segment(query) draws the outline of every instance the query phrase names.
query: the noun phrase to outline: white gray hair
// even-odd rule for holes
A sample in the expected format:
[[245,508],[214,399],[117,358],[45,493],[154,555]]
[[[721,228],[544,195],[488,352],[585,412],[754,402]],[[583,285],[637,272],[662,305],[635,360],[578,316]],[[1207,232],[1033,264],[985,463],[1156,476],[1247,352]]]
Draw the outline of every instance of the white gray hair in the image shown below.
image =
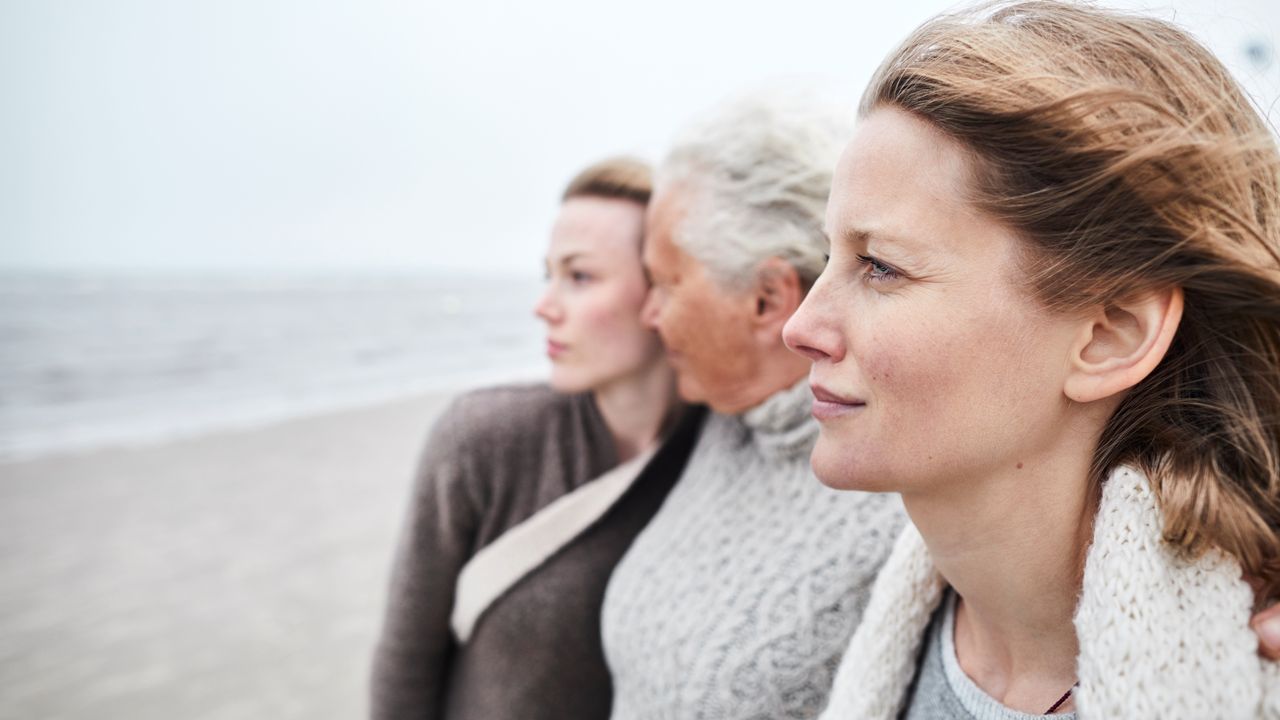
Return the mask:
[[755,93],[728,102],[681,134],[658,170],[658,185],[678,185],[687,194],[686,215],[675,230],[673,241],[702,264],[722,286],[743,290],[754,282],[759,263],[776,256],[794,266],[806,288],[812,285],[825,265],[828,244],[822,228],[836,160],[852,131],[853,110],[822,101],[815,94]]

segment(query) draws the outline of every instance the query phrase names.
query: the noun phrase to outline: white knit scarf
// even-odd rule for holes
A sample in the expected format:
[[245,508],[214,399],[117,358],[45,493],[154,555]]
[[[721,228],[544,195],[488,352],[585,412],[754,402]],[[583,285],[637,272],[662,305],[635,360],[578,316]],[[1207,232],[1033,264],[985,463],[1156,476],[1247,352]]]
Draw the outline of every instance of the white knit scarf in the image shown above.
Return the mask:
[[[1074,693],[1078,719],[1122,718],[1126,720],[1169,719],[1280,720],[1280,667],[1257,656],[1257,638],[1248,626],[1253,597],[1236,561],[1214,551],[1194,562],[1179,560],[1161,540],[1163,521],[1146,477],[1137,471],[1124,466],[1114,471],[1105,483],[1074,622],[1080,644],[1078,667],[1079,688]],[[908,524],[875,584],[868,609],[843,658],[823,720],[891,720],[899,716],[916,669],[924,632],[946,588],[916,527]]]

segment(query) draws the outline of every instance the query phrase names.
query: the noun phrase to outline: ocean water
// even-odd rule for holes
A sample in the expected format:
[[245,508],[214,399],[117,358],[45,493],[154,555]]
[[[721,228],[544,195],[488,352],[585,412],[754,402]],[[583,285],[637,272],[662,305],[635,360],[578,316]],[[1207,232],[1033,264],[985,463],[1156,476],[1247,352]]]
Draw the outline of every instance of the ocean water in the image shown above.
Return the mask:
[[545,374],[541,326],[530,310],[541,285],[537,277],[398,276],[162,275],[44,275],[0,273],[0,460],[21,459],[106,446],[142,444],[372,403],[418,393]]

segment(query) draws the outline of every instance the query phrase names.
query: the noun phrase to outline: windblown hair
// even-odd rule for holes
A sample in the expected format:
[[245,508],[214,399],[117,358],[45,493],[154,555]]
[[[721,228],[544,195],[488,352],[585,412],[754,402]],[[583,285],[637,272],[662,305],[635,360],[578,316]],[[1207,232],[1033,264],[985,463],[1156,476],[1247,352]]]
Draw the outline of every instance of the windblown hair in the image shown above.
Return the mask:
[[620,155],[602,160],[583,170],[572,179],[561,196],[561,202],[578,197],[603,197],[608,200],[629,200],[644,205],[649,205],[649,197],[653,195],[653,169],[643,160]]
[[1100,483],[1117,464],[1132,463],[1147,472],[1162,506],[1165,540],[1189,558],[1213,547],[1232,555],[1259,584],[1261,601],[1280,597],[1280,160],[1273,135],[1248,98],[1217,59],[1182,29],[1160,20],[1052,1],[989,4],[932,20],[918,30],[882,65],[862,101],[862,114],[890,105],[919,116],[962,144],[971,157],[973,203],[1024,239],[1028,290],[1050,309],[1068,313],[1119,302],[1143,292],[1180,286],[1186,307],[1172,346],[1158,368],[1128,393],[1108,422],[1094,456],[1093,480]]
[[810,287],[824,268],[828,246],[823,229],[825,211],[837,158],[852,132],[853,114],[843,107],[823,101],[817,94],[758,92],[730,100],[679,136],[658,171],[659,185],[678,184],[688,195],[687,217],[675,231],[674,242],[708,268],[713,278],[726,287],[741,289],[753,283],[758,264],[771,257],[779,257],[794,266],[805,289]]
[[651,167],[643,161],[632,157],[618,156],[602,160],[584,169],[573,178],[562,194],[562,202],[573,198],[588,197],[629,200],[644,206],[648,204],[652,193],[653,181]]

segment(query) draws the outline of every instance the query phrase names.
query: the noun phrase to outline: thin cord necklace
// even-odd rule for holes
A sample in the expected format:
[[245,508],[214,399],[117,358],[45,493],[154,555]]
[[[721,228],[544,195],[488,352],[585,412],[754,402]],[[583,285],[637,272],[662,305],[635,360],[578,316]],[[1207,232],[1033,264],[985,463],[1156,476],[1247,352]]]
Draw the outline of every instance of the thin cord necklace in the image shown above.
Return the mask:
[[1078,686],[1078,682],[1070,687],[1056,702],[1043,713],[1045,715],[1051,714],[1066,702],[1074,690]]

